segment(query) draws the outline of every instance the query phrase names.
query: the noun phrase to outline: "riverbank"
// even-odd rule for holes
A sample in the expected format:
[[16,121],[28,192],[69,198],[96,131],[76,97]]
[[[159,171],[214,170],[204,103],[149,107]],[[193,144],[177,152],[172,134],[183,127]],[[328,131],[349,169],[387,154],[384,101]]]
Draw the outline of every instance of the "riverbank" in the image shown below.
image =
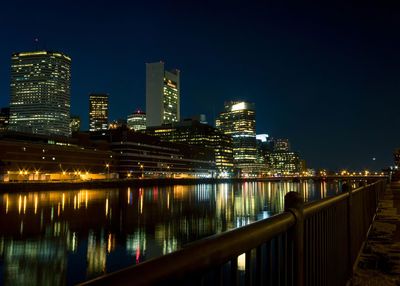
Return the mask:
[[0,193],[21,192],[33,192],[37,191],[58,190],[92,189],[105,188],[134,187],[164,186],[169,185],[186,185],[205,184],[228,183],[257,182],[262,182],[269,181],[273,182],[282,181],[292,181],[297,182],[307,180],[321,181],[328,180],[370,180],[381,179],[382,176],[347,177],[346,177],[331,176],[333,177],[279,177],[257,178],[231,178],[227,179],[207,178],[201,178],[193,179],[189,178],[183,179],[164,178],[140,179],[129,179],[107,180],[75,181],[50,181],[45,182],[41,181],[36,181],[14,182],[0,183]]

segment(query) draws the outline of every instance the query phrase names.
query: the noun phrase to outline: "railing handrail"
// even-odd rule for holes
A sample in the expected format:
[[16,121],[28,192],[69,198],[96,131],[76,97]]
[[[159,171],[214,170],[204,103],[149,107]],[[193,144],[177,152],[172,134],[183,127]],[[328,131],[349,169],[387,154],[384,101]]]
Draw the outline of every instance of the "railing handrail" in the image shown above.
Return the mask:
[[[304,219],[306,219],[321,211],[322,211],[349,197],[349,193],[345,192],[347,193],[344,193],[338,194],[332,197],[325,198],[317,201],[309,202],[304,204]],[[380,182],[380,180],[377,181],[360,187],[359,187],[350,191],[353,193],[357,193]]]
[[129,278],[127,277],[135,277],[135,285],[150,285],[161,281],[167,277],[179,278],[179,275],[189,276],[191,273],[200,272],[218,266],[243,253],[289,230],[295,223],[295,218],[290,212],[284,212],[262,220],[251,223],[245,226],[210,236],[188,244],[180,250],[158,257],[147,260],[143,262],[106,275],[101,276],[78,285],[87,285],[91,284],[102,285],[125,285]]
[[326,198],[316,201],[305,203],[304,208],[304,219],[306,219],[321,211],[330,207],[341,201],[346,199],[349,195],[348,193],[341,193],[343,194],[334,195],[336,196]]
[[[150,285],[171,278],[179,280],[205,271],[219,266],[260,245],[284,233],[288,232],[290,228],[296,225],[296,217],[294,213],[290,211],[286,211],[269,218],[257,221],[241,227],[207,237],[188,244],[181,249],[165,255],[147,260],[141,263],[92,279],[78,285],[86,285],[92,284],[101,285],[124,285],[134,277],[134,281],[135,285]],[[332,197],[327,198],[314,202],[304,204],[303,216],[304,221],[322,211],[326,210],[342,201],[347,199],[351,195],[348,191]],[[360,187],[351,191],[352,194],[368,189],[372,186],[381,182],[381,179],[371,184]]]

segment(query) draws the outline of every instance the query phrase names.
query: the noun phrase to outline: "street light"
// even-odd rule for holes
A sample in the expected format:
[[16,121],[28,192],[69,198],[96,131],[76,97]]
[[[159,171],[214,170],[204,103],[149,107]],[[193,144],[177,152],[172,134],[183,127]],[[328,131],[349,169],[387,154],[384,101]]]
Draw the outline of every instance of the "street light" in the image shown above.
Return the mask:
[[110,171],[110,167],[109,169],[110,166],[107,162],[106,166],[107,170],[107,179],[109,179]]

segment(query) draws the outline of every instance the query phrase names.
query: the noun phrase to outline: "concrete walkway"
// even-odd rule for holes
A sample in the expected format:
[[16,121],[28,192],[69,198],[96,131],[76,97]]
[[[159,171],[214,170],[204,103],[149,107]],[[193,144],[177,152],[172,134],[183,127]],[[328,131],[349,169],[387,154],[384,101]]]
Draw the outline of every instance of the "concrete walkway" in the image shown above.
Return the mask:
[[367,240],[359,260],[351,282],[354,285],[400,285],[400,182],[395,182],[388,185],[383,200],[379,202],[378,212]]

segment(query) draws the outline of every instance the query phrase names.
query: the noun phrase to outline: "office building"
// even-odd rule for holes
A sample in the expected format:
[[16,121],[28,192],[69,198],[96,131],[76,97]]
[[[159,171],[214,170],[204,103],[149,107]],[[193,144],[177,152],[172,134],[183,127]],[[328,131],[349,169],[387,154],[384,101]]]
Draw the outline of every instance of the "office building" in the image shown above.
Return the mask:
[[133,113],[127,116],[127,127],[130,129],[135,131],[144,130],[146,129],[146,113],[140,110],[138,110]]
[[108,129],[108,104],[109,94],[90,94],[89,97],[89,131],[93,132],[97,131],[106,130]]
[[48,51],[37,51],[35,52],[16,53],[12,54],[11,63],[10,104],[10,130],[24,132],[39,134],[70,136],[70,76],[70,71],[71,59],[67,56],[61,53]]
[[9,122],[10,108],[1,108],[0,117],[0,132],[2,131],[6,131],[8,130]]
[[146,114],[147,112],[146,126],[159,126],[161,125],[180,121],[180,71],[176,69],[169,71],[165,70],[164,63],[160,61],[161,62],[150,63],[146,63]]
[[203,124],[197,120],[189,119],[178,123],[168,124],[155,127],[148,127],[145,132],[149,135],[158,136],[161,140],[171,142],[202,146],[213,150],[216,166],[219,172],[229,173],[233,173],[233,144],[232,139],[229,135],[225,135],[217,129],[207,124]]
[[80,116],[76,115],[71,115],[70,118],[70,126],[71,132],[79,132],[81,129],[81,120]]
[[298,169],[299,173],[306,173],[307,171],[307,167],[306,160],[304,159],[299,159],[299,167]]
[[74,180],[97,179],[104,179],[108,177],[116,177],[116,170],[119,164],[119,155],[112,152],[109,145],[97,142],[91,142],[87,136],[79,138],[21,133],[12,132],[0,134],[0,163],[0,181],[17,180],[15,181],[28,180]]
[[292,175],[297,174],[300,172],[300,168],[302,168],[302,163],[301,163],[299,158],[299,154],[295,152],[281,151],[275,151],[277,152],[272,152],[270,155],[270,169],[273,174],[284,175]]
[[119,161],[118,172],[120,177],[173,177],[177,178],[188,177],[214,177],[216,172],[216,166],[214,160],[214,155],[211,149],[203,147],[162,141],[157,137],[139,133],[126,129],[111,129],[106,132],[106,136],[99,134],[93,133],[91,138],[95,140],[105,138],[110,142],[112,150],[119,155]]
[[225,102],[225,110],[220,113],[216,121],[216,127],[224,134],[232,136],[233,140],[233,155],[235,163],[238,167],[247,172],[251,172],[257,159],[256,127],[255,120],[255,111],[254,104],[241,101],[233,101],[229,102]]

